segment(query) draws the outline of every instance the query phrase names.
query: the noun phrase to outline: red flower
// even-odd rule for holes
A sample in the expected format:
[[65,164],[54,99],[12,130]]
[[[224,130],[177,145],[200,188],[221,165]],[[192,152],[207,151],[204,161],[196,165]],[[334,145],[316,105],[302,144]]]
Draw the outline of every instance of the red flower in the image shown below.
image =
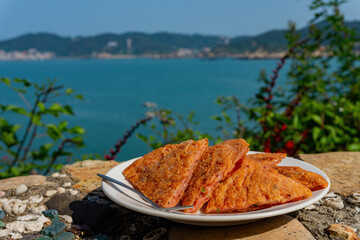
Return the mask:
[[285,131],[287,129],[287,125],[285,124],[283,124],[281,128],[282,131]]
[[290,140],[291,141],[287,141],[285,145],[286,148],[289,149],[294,149],[295,147],[294,142]]

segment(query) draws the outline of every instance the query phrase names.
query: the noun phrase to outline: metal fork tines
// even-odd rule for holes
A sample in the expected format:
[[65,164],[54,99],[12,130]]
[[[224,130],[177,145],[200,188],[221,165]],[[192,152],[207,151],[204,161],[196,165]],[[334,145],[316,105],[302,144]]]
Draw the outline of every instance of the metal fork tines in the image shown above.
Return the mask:
[[193,205],[187,206],[180,206],[176,207],[164,208],[154,202],[148,198],[140,192],[125,184],[115,179],[102,174],[100,174],[98,173],[97,175],[102,178],[106,180],[110,181],[119,185],[139,195],[152,206],[157,209],[165,211],[174,211],[186,209],[195,207]]

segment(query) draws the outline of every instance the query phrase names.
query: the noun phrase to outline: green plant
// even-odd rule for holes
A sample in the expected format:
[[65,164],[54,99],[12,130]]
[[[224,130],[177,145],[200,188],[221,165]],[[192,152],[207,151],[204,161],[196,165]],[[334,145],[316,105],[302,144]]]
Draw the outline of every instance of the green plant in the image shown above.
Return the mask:
[[[267,152],[286,152],[290,155],[295,155],[302,152],[321,152],[345,150],[350,151],[360,151],[360,57],[356,32],[344,25],[344,17],[339,10],[344,1],[332,0],[314,0],[309,8],[314,12],[314,17],[311,21],[307,32],[302,36],[296,31],[295,24],[290,22],[286,37],[288,44],[288,53],[280,61],[270,77],[262,70],[259,80],[262,84],[258,92],[246,105],[239,102],[236,96],[224,97],[219,97],[216,101],[221,108],[221,114],[211,118],[219,122],[218,130],[222,133],[220,139],[236,138],[243,137],[250,143],[252,149]],[[180,130],[174,130],[178,127],[170,111],[156,113],[160,119],[165,116],[166,122],[161,122],[162,129],[155,125],[150,126],[156,134],[163,137],[164,141],[160,141],[152,136],[146,137],[140,135],[141,139],[149,143],[155,148],[167,142],[176,142],[180,139],[205,137],[200,132],[194,135],[191,128],[186,127],[187,123],[181,123],[184,127]],[[287,74],[288,78],[288,86],[277,87],[277,79],[280,72],[287,59],[291,59],[291,68]],[[172,127],[176,134],[169,134]],[[212,137],[212,139],[219,139],[219,137]]]
[[[2,163],[0,166],[0,178],[4,178],[8,177],[40,172],[46,174],[53,169],[59,169],[62,164],[58,161],[60,156],[71,156],[72,153],[65,150],[70,146],[78,148],[84,146],[82,136],[86,131],[82,128],[77,126],[73,127],[69,127],[67,121],[56,121],[56,118],[65,115],[74,115],[72,108],[68,105],[64,105],[53,100],[60,99],[64,96],[72,96],[82,100],[82,95],[75,95],[73,90],[70,88],[63,90],[63,86],[56,85],[56,81],[48,81],[42,84],[31,83],[24,79],[16,79],[0,78],[0,81],[16,93],[24,102],[28,109],[14,105],[8,104],[0,104],[0,150],[2,157]],[[14,124],[8,118],[11,114],[15,114],[27,121],[26,125]],[[26,97],[32,90],[35,94],[34,103],[31,105]]]

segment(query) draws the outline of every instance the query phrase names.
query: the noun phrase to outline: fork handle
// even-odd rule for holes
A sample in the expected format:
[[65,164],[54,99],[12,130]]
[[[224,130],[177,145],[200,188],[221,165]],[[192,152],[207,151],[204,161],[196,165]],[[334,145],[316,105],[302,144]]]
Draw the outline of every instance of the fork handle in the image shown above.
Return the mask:
[[129,190],[130,190],[139,195],[150,204],[154,207],[157,208],[159,208],[159,206],[158,206],[148,198],[140,192],[121,182],[115,179],[102,174],[100,174],[98,173],[97,175],[102,178],[115,183]]

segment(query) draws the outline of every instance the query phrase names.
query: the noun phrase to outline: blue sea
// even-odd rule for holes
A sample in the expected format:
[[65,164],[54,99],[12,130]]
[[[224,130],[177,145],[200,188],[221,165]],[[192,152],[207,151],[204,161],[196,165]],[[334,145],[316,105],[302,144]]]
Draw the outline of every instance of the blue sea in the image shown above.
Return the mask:
[[[83,101],[71,98],[64,98],[64,103],[69,104],[74,108],[75,116],[66,118],[71,126],[80,125],[86,129],[85,139],[86,147],[75,151],[75,156],[79,157],[84,154],[98,153],[102,155],[106,153],[124,133],[128,129],[138,120],[144,117],[146,109],[142,104],[149,101],[157,103],[161,108],[167,108],[176,113],[186,115],[192,110],[196,111],[195,120],[202,124],[196,128],[214,134],[217,123],[209,118],[220,113],[220,107],[213,101],[219,96],[228,96],[235,95],[244,103],[257,92],[260,85],[258,80],[261,69],[265,69],[269,76],[276,65],[276,60],[248,60],[226,59],[215,60],[187,59],[156,60],[152,59],[125,59],[123,60],[61,60],[0,62],[0,77],[24,78],[30,81],[40,83],[50,79],[57,79],[59,84],[72,88],[78,93],[83,95],[85,99]],[[144,154],[151,150],[145,143],[133,136],[129,140],[117,157],[118,161],[127,160]],[[0,103],[25,106],[20,97],[8,90],[4,84],[0,84]],[[288,66],[287,64],[280,74],[279,83],[285,83]],[[12,116],[12,120],[21,124],[25,123],[23,119]],[[138,129],[139,133],[149,133],[143,126]],[[29,97],[30,102],[35,98]]]

